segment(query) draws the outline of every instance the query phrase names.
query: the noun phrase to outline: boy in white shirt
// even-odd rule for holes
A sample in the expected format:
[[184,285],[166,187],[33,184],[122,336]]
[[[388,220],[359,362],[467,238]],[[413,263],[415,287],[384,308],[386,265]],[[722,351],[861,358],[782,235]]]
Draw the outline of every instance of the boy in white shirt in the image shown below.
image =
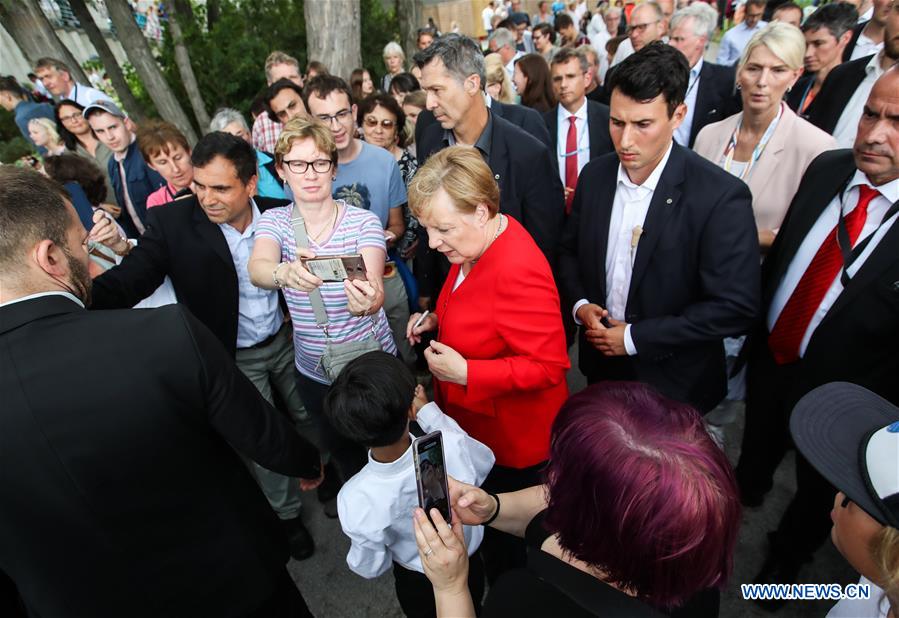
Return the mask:
[[[325,400],[325,412],[333,427],[350,440],[369,447],[368,464],[342,487],[337,500],[339,519],[343,530],[352,543],[346,560],[352,571],[366,578],[376,578],[393,566],[397,597],[406,616],[436,616],[433,587],[423,573],[410,516],[419,503],[411,444],[410,424],[416,421],[424,433],[441,430],[447,473],[460,481],[480,486],[496,461],[491,450],[465,433],[454,420],[442,413],[435,403],[428,403],[423,388],[417,385],[411,371],[393,355],[383,352],[370,352],[355,359],[346,366],[334,382]],[[470,558],[469,588],[478,608],[484,591],[483,566],[477,551],[483,538],[483,527],[464,526],[464,530]]]

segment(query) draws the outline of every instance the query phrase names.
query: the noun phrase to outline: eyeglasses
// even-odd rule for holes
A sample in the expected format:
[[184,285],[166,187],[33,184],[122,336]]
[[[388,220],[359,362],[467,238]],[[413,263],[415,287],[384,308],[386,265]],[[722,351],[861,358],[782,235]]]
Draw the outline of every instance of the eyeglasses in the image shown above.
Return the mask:
[[305,174],[310,165],[315,173],[322,174],[329,172],[334,164],[331,160],[321,159],[309,162],[300,160],[282,160],[282,163],[287,166],[290,171],[296,174]]
[[317,114],[316,117],[320,120],[330,125],[335,119],[339,123],[345,122],[348,118],[352,116],[352,111],[349,109],[344,109],[339,111],[335,115],[323,114]]
[[661,20],[657,20],[641,24],[637,24],[629,25],[627,29],[628,33],[638,32],[642,32],[649,26],[657,24]]
[[375,128],[380,124],[382,128],[388,130],[392,129],[397,125],[396,121],[388,119],[383,119],[379,121],[377,118],[371,117],[366,117],[364,120],[364,125],[369,128]]
[[67,116],[60,116],[59,118],[61,122],[66,123],[64,122],[69,122],[77,118],[81,118],[83,117],[81,113],[74,113]]

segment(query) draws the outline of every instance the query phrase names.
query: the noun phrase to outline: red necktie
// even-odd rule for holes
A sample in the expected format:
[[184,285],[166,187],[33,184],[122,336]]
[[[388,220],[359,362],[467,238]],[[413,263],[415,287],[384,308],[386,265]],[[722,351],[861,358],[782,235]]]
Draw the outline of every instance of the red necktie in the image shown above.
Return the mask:
[[[837,227],[835,227],[823,242],[782,311],[768,338],[768,345],[777,364],[785,364],[798,360],[801,342],[813,316],[843,265],[843,257],[837,241]],[[865,185],[860,185],[858,205],[845,217],[846,229],[853,247],[866,221],[868,204],[880,192]]]
[[566,214],[570,214],[574,195],[574,190],[577,184],[578,170],[577,132],[575,115],[568,118],[570,123],[567,134],[565,156],[565,186],[568,190],[565,202]]

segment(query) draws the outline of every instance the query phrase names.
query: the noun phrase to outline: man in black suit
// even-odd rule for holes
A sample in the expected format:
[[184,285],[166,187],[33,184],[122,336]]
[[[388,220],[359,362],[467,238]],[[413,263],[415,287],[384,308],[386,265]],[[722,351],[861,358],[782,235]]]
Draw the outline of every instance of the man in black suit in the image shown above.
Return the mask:
[[[798,400],[813,388],[835,380],[860,384],[894,403],[899,403],[899,276],[899,214],[899,130],[895,119],[899,116],[899,67],[893,67],[878,79],[867,100],[853,150],[837,150],[823,153],[808,167],[763,267],[763,320],[750,336],[745,434],[737,475],[745,504],[758,505],[772,485],[773,475],[790,443],[788,428],[789,414]],[[835,490],[797,453],[797,491],[771,538],[771,553],[756,581],[764,583],[790,583],[796,579],[800,566],[827,537],[831,524],[828,514]]]
[[[269,402],[273,401],[272,390],[276,391],[297,426],[308,422],[294,379],[294,354],[291,324],[286,320],[281,293],[258,289],[250,283],[246,265],[252,250],[255,226],[262,211],[288,202],[253,196],[257,184],[255,150],[244,140],[226,133],[214,132],[203,137],[192,150],[196,196],[148,210],[148,230],[133,249],[118,233],[108,217],[100,215],[91,236],[119,253],[127,253],[122,263],[93,280],[93,308],[131,308],[169,276],[179,302],[183,304],[219,338],[241,369]],[[262,488],[287,530],[294,558],[309,558],[315,546],[300,517],[300,492],[295,480],[257,466],[253,469]]]
[[851,148],[855,141],[856,129],[862,114],[862,109],[876,79],[899,60],[899,3],[893,2],[885,21],[884,32],[884,47],[878,54],[861,58],[842,64],[831,71],[817,96],[808,109],[808,121],[834,136],[841,148]]
[[708,44],[715,32],[717,21],[717,12],[707,4],[700,2],[679,10],[671,17],[669,43],[684,54],[691,68],[685,101],[687,107],[686,116],[674,134],[674,141],[680,145],[692,148],[699,131],[705,126],[739,112],[742,108],[742,99],[735,94],[735,67],[724,66],[705,61],[703,57]]
[[885,23],[894,0],[873,0],[872,7],[872,12],[870,20],[862,21],[853,28],[853,35],[845,49],[842,58],[845,62],[877,53],[884,43]]
[[0,570],[14,581],[30,614],[45,616],[219,616],[230,615],[281,616],[311,615],[284,566],[288,556],[283,532],[236,451],[271,469],[296,477],[316,480],[320,475],[320,456],[238,371],[229,353],[206,327],[178,304],[147,311],[84,311],[91,291],[85,230],[61,188],[35,172],[6,166],[0,172],[0,267],[5,275],[0,297],[0,383],[4,398],[0,447],[8,471],[0,477],[0,493],[7,497],[0,512]]
[[[484,92],[485,104],[495,116],[500,117],[519,127],[549,147],[551,144],[550,136],[539,112],[531,108],[515,104],[506,104],[494,99]],[[435,115],[425,108],[418,116],[416,124],[416,143],[419,143],[421,135],[429,124],[436,123]]]
[[609,129],[609,111],[607,106],[586,99],[586,89],[591,77],[586,56],[570,48],[560,48],[554,57],[550,67],[553,91],[559,103],[543,115],[544,120],[551,136],[554,161],[564,187],[566,214],[570,212],[579,173],[587,162],[613,150]]
[[611,76],[611,134],[616,151],[589,162],[582,172],[561,246],[560,277],[564,300],[581,326],[579,367],[590,383],[602,380],[636,380],[648,383],[667,396],[707,412],[720,402],[727,390],[723,338],[746,333],[757,315],[759,303],[759,268],[757,240],[749,189],[740,181],[671,140],[686,112],[684,102],[690,68],[681,52],[658,41],[627,58]]
[[[477,43],[468,37],[449,33],[438,39],[426,49],[415,54],[415,62],[422,71],[421,84],[428,95],[427,106],[437,121],[424,128],[417,143],[418,160],[423,164],[431,154],[453,144],[467,144],[477,148],[493,171],[501,190],[500,211],[517,219],[526,228],[551,264],[555,264],[556,250],[564,216],[563,191],[548,148],[545,144],[488,109],[483,96],[484,78],[483,56]],[[434,296],[443,278],[425,276],[422,282],[423,296]]]

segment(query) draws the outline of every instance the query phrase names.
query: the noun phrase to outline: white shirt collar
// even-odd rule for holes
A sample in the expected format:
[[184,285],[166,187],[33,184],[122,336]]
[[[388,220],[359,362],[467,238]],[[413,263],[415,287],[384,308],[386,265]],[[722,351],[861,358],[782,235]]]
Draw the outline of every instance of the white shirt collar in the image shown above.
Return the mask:
[[691,69],[691,77],[695,78],[699,76],[700,73],[703,66],[704,61],[703,57],[700,57],[697,63]]
[[65,297],[79,305],[83,309],[85,306],[82,301],[67,291],[46,291],[48,292],[43,292],[32,294],[11,300],[0,304],[0,307],[4,307],[16,303],[48,296],[61,296]]
[[560,103],[558,106],[558,112],[559,124],[562,124],[563,119],[566,121],[572,115],[581,120],[587,120],[588,103],[586,97],[585,97],[583,102],[579,109],[572,114],[565,109]]
[[877,54],[873,55],[865,67],[866,75],[874,74],[876,78],[878,78],[883,75],[884,71],[881,63],[885,52],[883,48]]
[[[410,445],[399,458],[392,462],[386,463],[375,460],[372,456],[369,449],[368,456],[369,468],[374,475],[384,477],[392,477],[406,474],[413,465],[412,446]],[[414,436],[410,433],[410,439],[415,440]]]
[[261,214],[252,196],[250,199],[250,203],[252,215],[252,219],[248,226],[242,233],[237,231],[234,227],[227,223],[222,223],[218,224],[224,232],[238,235],[242,238],[251,238],[255,235],[256,225],[261,215]]
[[848,189],[861,185],[868,185],[880,192],[881,195],[891,203],[899,200],[899,178],[878,187],[875,187],[861,170],[857,170],[847,186]]
[[489,109],[491,108],[493,99],[490,95],[485,92],[482,93],[484,98],[486,107]]
[[623,183],[627,187],[631,189],[645,189],[654,192],[663,171],[666,166],[675,142],[671,141],[665,154],[651,174],[642,185],[637,185],[632,182],[623,166],[619,163],[617,179],[619,184]]

